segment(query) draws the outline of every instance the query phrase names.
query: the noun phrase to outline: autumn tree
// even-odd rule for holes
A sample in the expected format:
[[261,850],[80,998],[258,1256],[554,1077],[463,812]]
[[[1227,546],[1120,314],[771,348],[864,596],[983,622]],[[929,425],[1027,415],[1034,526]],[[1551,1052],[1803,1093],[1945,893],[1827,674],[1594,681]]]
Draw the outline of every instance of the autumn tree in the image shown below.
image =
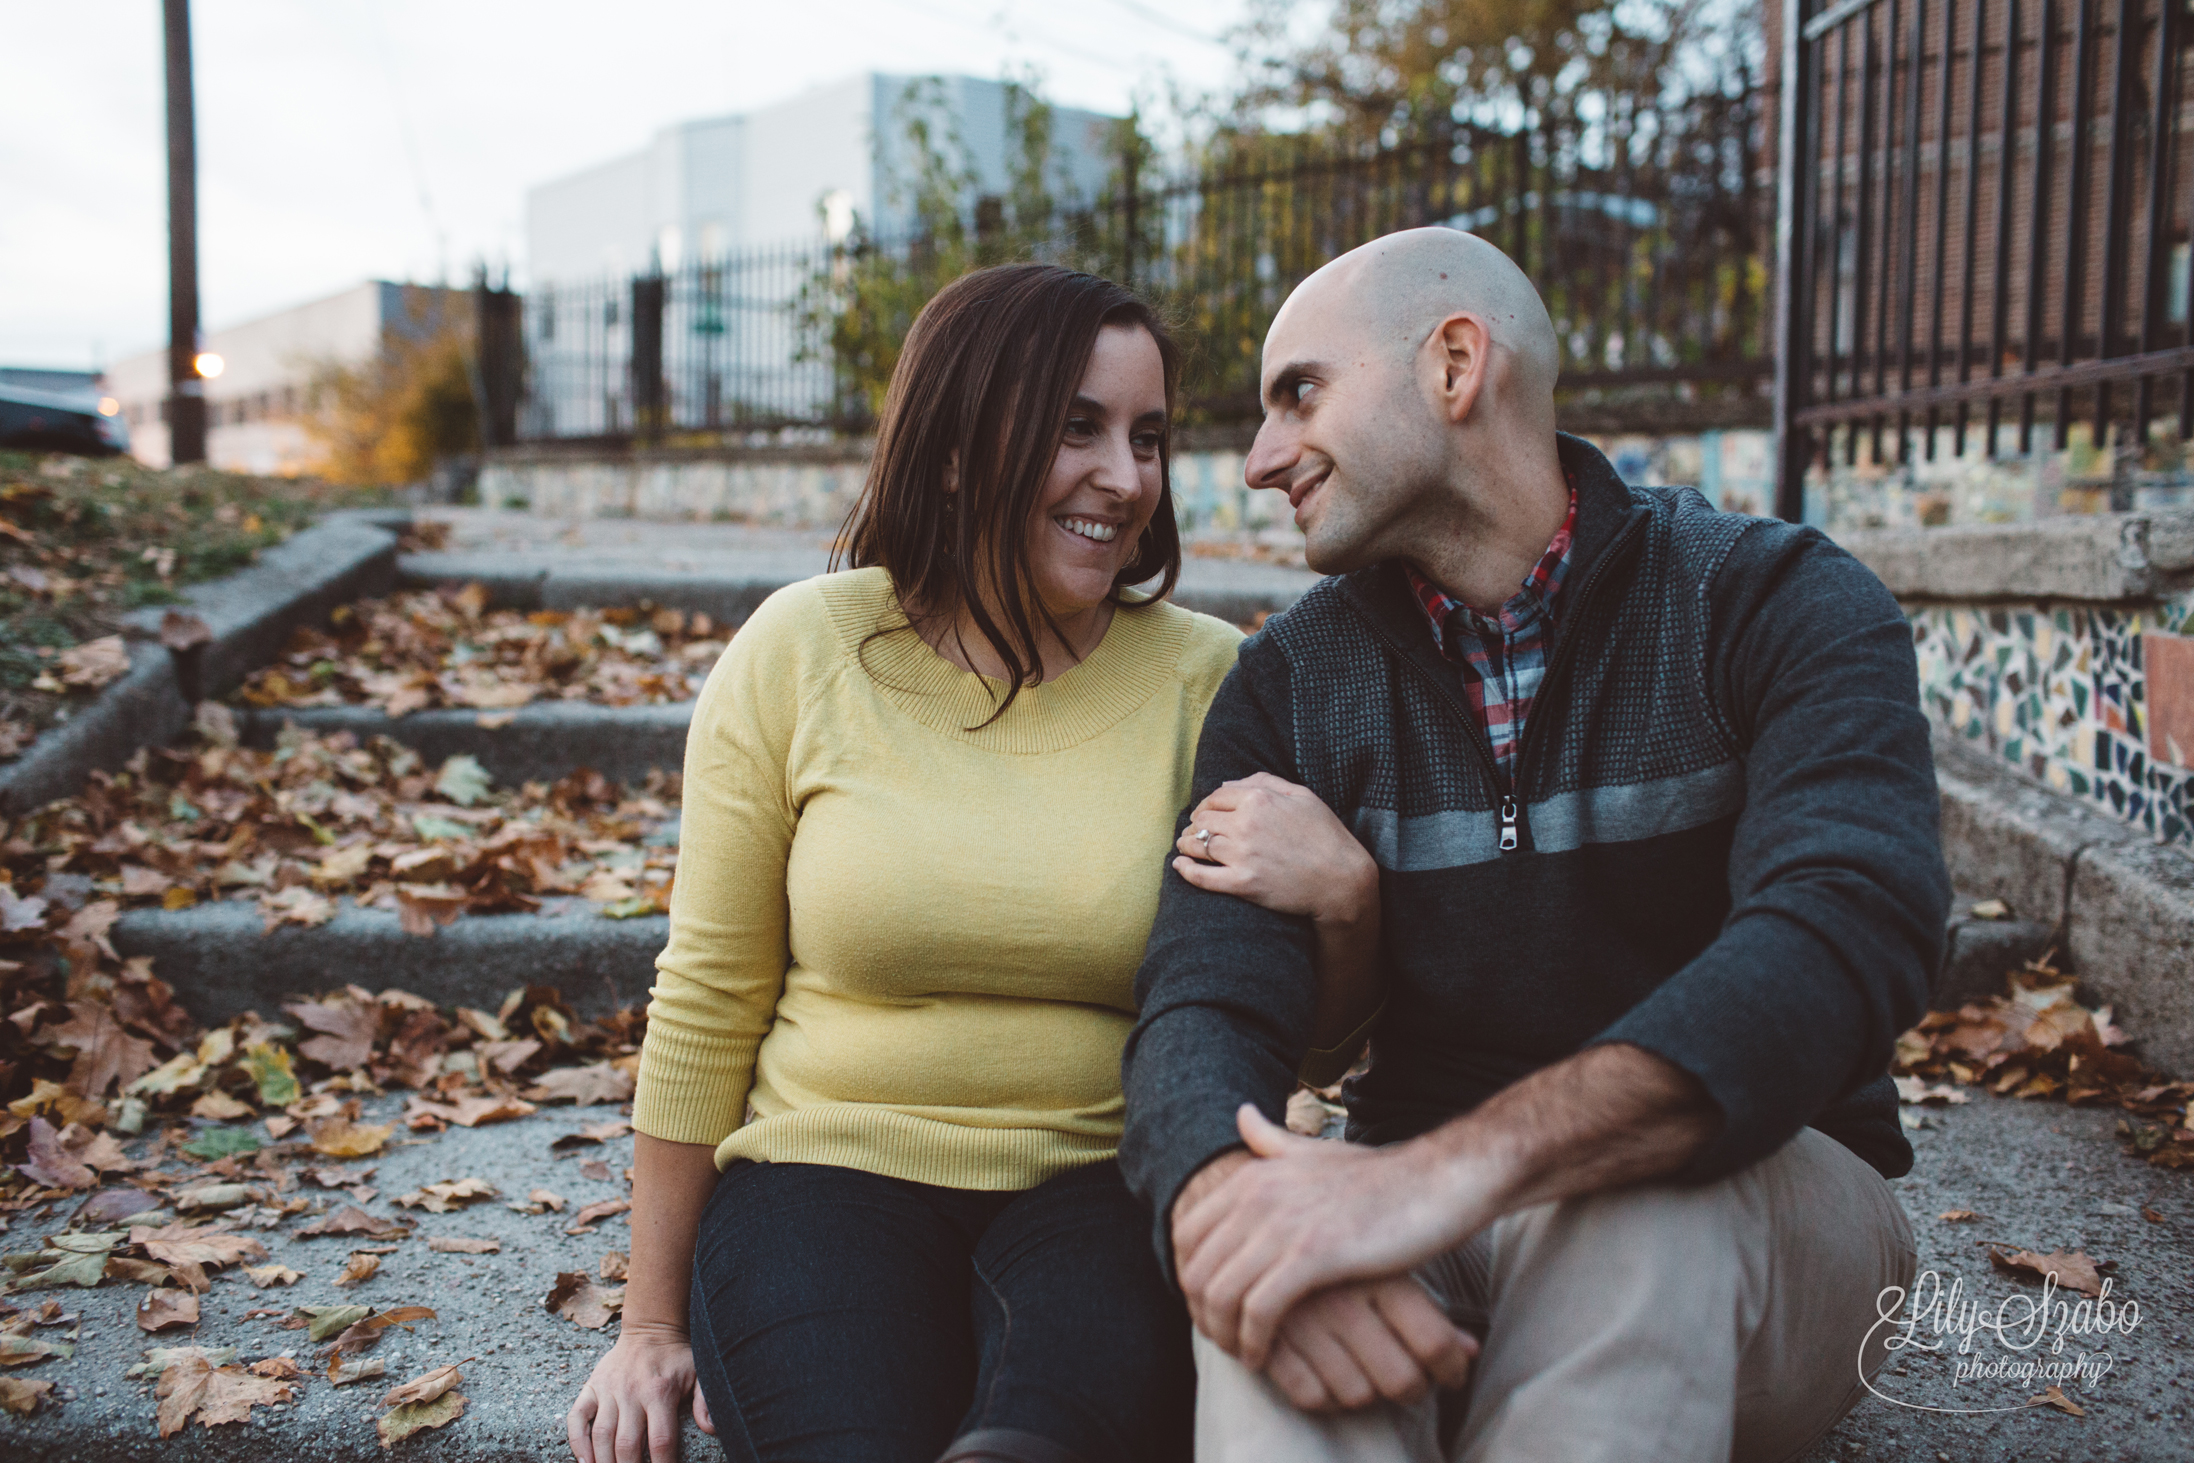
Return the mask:
[[472,378],[472,334],[461,325],[446,322],[423,329],[390,331],[380,354],[357,365],[327,367],[316,375],[313,390],[317,409],[308,416],[308,427],[324,451],[321,474],[335,483],[401,485],[424,481],[442,459],[478,451],[479,423]]

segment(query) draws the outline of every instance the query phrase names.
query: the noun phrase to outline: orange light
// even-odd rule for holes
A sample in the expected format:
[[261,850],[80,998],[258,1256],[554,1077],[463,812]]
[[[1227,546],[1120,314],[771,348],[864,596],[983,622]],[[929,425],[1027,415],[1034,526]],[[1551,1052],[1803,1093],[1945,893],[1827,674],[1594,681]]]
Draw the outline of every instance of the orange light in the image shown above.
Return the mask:
[[120,405],[115,398],[109,396],[100,398],[98,405],[99,412],[103,415],[111,417],[119,413]]
[[220,355],[209,351],[200,353],[195,359],[194,363],[197,373],[201,378],[210,380],[219,377],[225,368],[225,361]]

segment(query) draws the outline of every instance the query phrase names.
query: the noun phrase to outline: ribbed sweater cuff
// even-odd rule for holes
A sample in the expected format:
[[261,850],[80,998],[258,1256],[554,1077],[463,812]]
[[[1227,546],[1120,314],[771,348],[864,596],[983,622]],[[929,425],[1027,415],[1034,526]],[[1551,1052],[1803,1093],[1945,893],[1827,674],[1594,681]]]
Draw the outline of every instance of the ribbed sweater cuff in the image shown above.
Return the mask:
[[724,1038],[685,1032],[660,1021],[651,1021],[644,1038],[631,1125],[640,1133],[670,1142],[717,1145],[741,1124],[760,1038]]

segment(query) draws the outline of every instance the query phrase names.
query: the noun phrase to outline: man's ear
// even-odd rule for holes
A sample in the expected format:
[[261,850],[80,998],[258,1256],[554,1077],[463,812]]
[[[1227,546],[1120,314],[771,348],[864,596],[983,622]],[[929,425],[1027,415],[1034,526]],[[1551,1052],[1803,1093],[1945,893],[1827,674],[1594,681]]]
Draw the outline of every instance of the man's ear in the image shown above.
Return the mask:
[[1435,384],[1436,398],[1450,423],[1460,423],[1469,417],[1486,382],[1490,361],[1491,336],[1484,319],[1475,313],[1459,312],[1444,319],[1433,332],[1427,346],[1438,374]]

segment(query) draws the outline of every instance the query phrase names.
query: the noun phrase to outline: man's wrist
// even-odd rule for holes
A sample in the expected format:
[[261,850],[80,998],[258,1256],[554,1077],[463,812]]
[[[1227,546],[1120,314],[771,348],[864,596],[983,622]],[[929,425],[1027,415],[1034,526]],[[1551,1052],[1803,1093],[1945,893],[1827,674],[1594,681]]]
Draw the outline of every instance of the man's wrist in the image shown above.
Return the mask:
[[1251,1156],[1246,1148],[1234,1147],[1222,1151],[1195,1170],[1177,1192],[1168,1214],[1169,1224],[1176,1225],[1208,1193],[1225,1181],[1228,1176]]

